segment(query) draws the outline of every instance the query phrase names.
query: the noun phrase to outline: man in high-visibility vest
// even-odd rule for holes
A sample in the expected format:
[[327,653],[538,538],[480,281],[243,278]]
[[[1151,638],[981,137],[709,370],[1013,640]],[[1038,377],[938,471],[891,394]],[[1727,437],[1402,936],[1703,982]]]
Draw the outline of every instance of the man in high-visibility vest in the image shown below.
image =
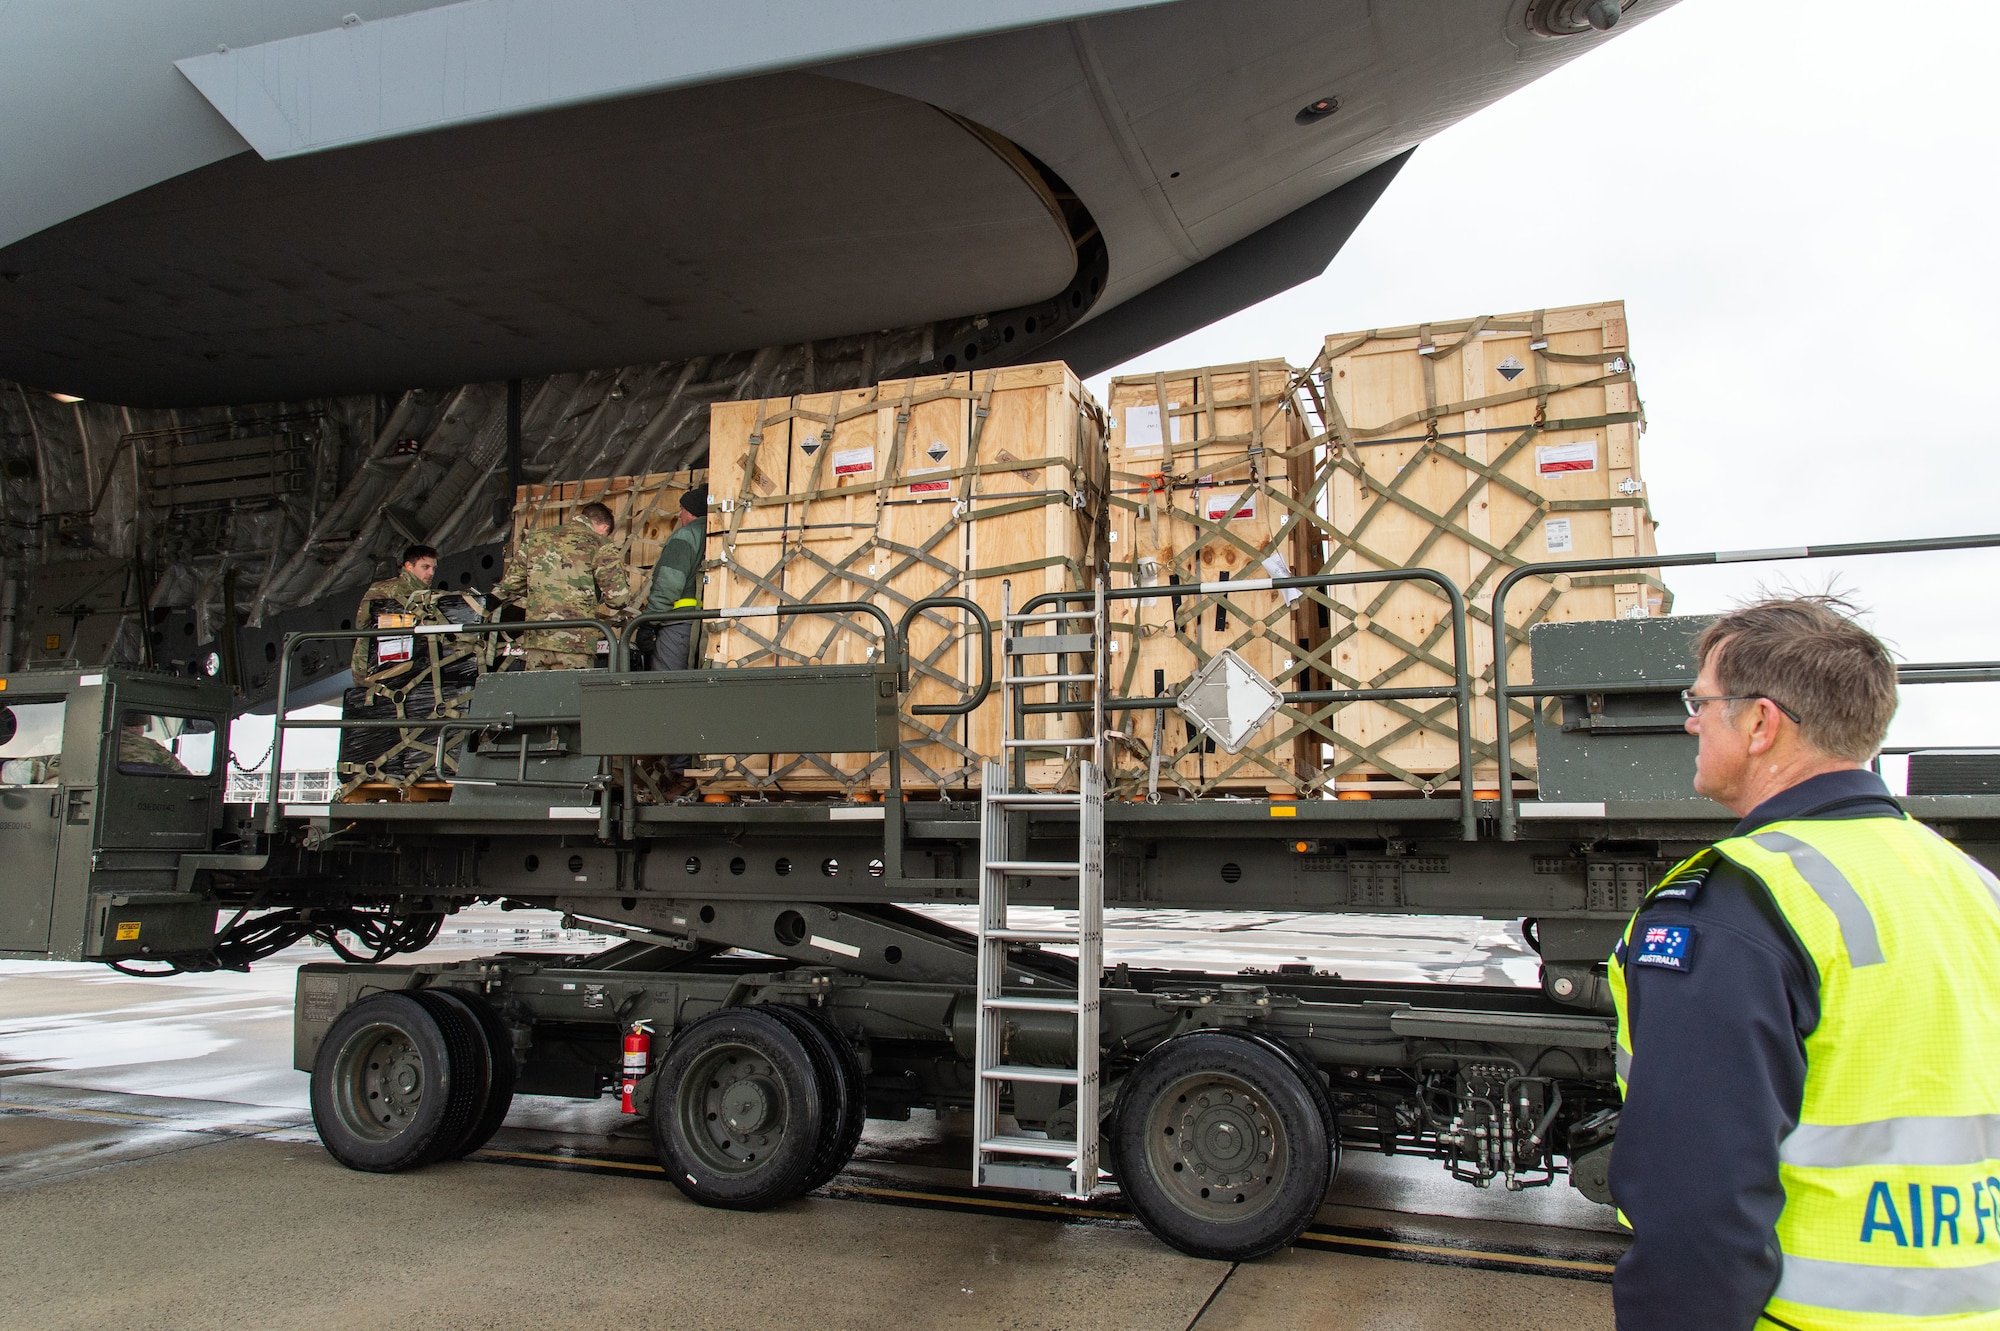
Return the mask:
[[1618,1073],[1625,1099],[1610,1171],[1611,1192],[1635,1239],[1616,1269],[1614,1297],[1620,1331],[1947,1327],[1959,1331],[2000,1327],[2000,879],[1905,813],[1866,765],[1878,751],[1896,706],[1896,670],[1887,650],[1828,597],[1765,601],[1724,615],[1697,639],[1698,681],[1684,696],[1699,746],[1694,788],[1741,817],[1732,835],[1674,869],[1648,894],[1609,963],[1618,1016]]
[[[646,607],[647,613],[701,607],[700,567],[705,557],[708,489],[703,485],[691,488],[681,497],[677,525],[666,541],[655,564]],[[651,655],[651,667],[658,672],[691,669],[697,620],[677,620],[660,624]],[[677,798],[691,790],[695,782],[684,774],[692,755],[670,755],[664,761],[669,780],[665,793],[668,798]]]

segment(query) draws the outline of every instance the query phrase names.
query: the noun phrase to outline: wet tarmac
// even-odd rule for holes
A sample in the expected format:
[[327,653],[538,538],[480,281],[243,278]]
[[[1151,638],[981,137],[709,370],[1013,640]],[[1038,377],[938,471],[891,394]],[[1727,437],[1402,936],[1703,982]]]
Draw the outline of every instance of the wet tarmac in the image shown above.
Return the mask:
[[[99,967],[0,962],[0,1266],[9,1273],[0,1327],[294,1326],[417,1316],[426,1328],[569,1325],[708,1326],[1303,1327],[1609,1326],[1608,1269],[1625,1244],[1609,1214],[1565,1185],[1513,1194],[1469,1188],[1431,1161],[1348,1152],[1316,1222],[1292,1251],[1242,1266],[1187,1259],[1150,1239],[1109,1189],[1085,1204],[970,1189],[965,1116],[916,1113],[908,1123],[872,1122],[852,1165],[825,1190],[775,1211],[748,1216],[695,1208],[660,1179],[646,1132],[614,1103],[521,1097],[491,1147],[465,1162],[393,1177],[348,1173],[319,1150],[306,1110],[306,1075],[289,1069],[291,993],[296,965],[330,954],[302,946],[243,975],[131,979]],[[1107,959],[1233,971],[1303,963],[1350,978],[1517,984],[1532,974],[1531,955],[1511,926],[1471,919],[1108,911]],[[580,951],[602,943],[549,917],[482,909],[455,917],[425,960],[512,950]]]

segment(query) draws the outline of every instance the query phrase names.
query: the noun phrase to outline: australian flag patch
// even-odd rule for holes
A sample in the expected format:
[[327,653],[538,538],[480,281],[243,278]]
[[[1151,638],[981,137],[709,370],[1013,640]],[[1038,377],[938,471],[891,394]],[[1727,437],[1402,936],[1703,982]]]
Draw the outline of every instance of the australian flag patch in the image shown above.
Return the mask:
[[1631,954],[1631,963],[1686,972],[1691,970],[1691,955],[1696,931],[1689,925],[1643,925]]

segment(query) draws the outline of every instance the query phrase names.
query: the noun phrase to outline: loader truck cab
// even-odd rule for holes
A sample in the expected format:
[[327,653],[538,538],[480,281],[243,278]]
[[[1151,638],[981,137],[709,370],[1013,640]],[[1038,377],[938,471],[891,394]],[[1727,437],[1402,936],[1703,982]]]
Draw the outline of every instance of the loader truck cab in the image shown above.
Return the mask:
[[0,937],[0,959],[119,962],[206,948],[214,939],[215,899],[194,888],[182,857],[211,851],[222,819],[230,696],[223,683],[134,669],[19,671],[0,676]]

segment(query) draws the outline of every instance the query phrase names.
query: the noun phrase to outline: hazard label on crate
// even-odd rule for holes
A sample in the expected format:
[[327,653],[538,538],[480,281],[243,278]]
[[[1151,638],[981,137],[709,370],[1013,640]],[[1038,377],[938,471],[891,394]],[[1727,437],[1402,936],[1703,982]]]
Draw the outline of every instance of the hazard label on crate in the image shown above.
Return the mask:
[[1593,440],[1537,446],[1535,451],[1537,475],[1552,476],[1568,473],[1594,472],[1597,468],[1597,443]]
[[856,475],[872,472],[875,468],[874,448],[866,447],[834,450],[833,456],[833,471],[836,476]]
[[1510,383],[1524,371],[1525,367],[1517,357],[1510,355],[1498,363],[1496,369],[1505,381]]

